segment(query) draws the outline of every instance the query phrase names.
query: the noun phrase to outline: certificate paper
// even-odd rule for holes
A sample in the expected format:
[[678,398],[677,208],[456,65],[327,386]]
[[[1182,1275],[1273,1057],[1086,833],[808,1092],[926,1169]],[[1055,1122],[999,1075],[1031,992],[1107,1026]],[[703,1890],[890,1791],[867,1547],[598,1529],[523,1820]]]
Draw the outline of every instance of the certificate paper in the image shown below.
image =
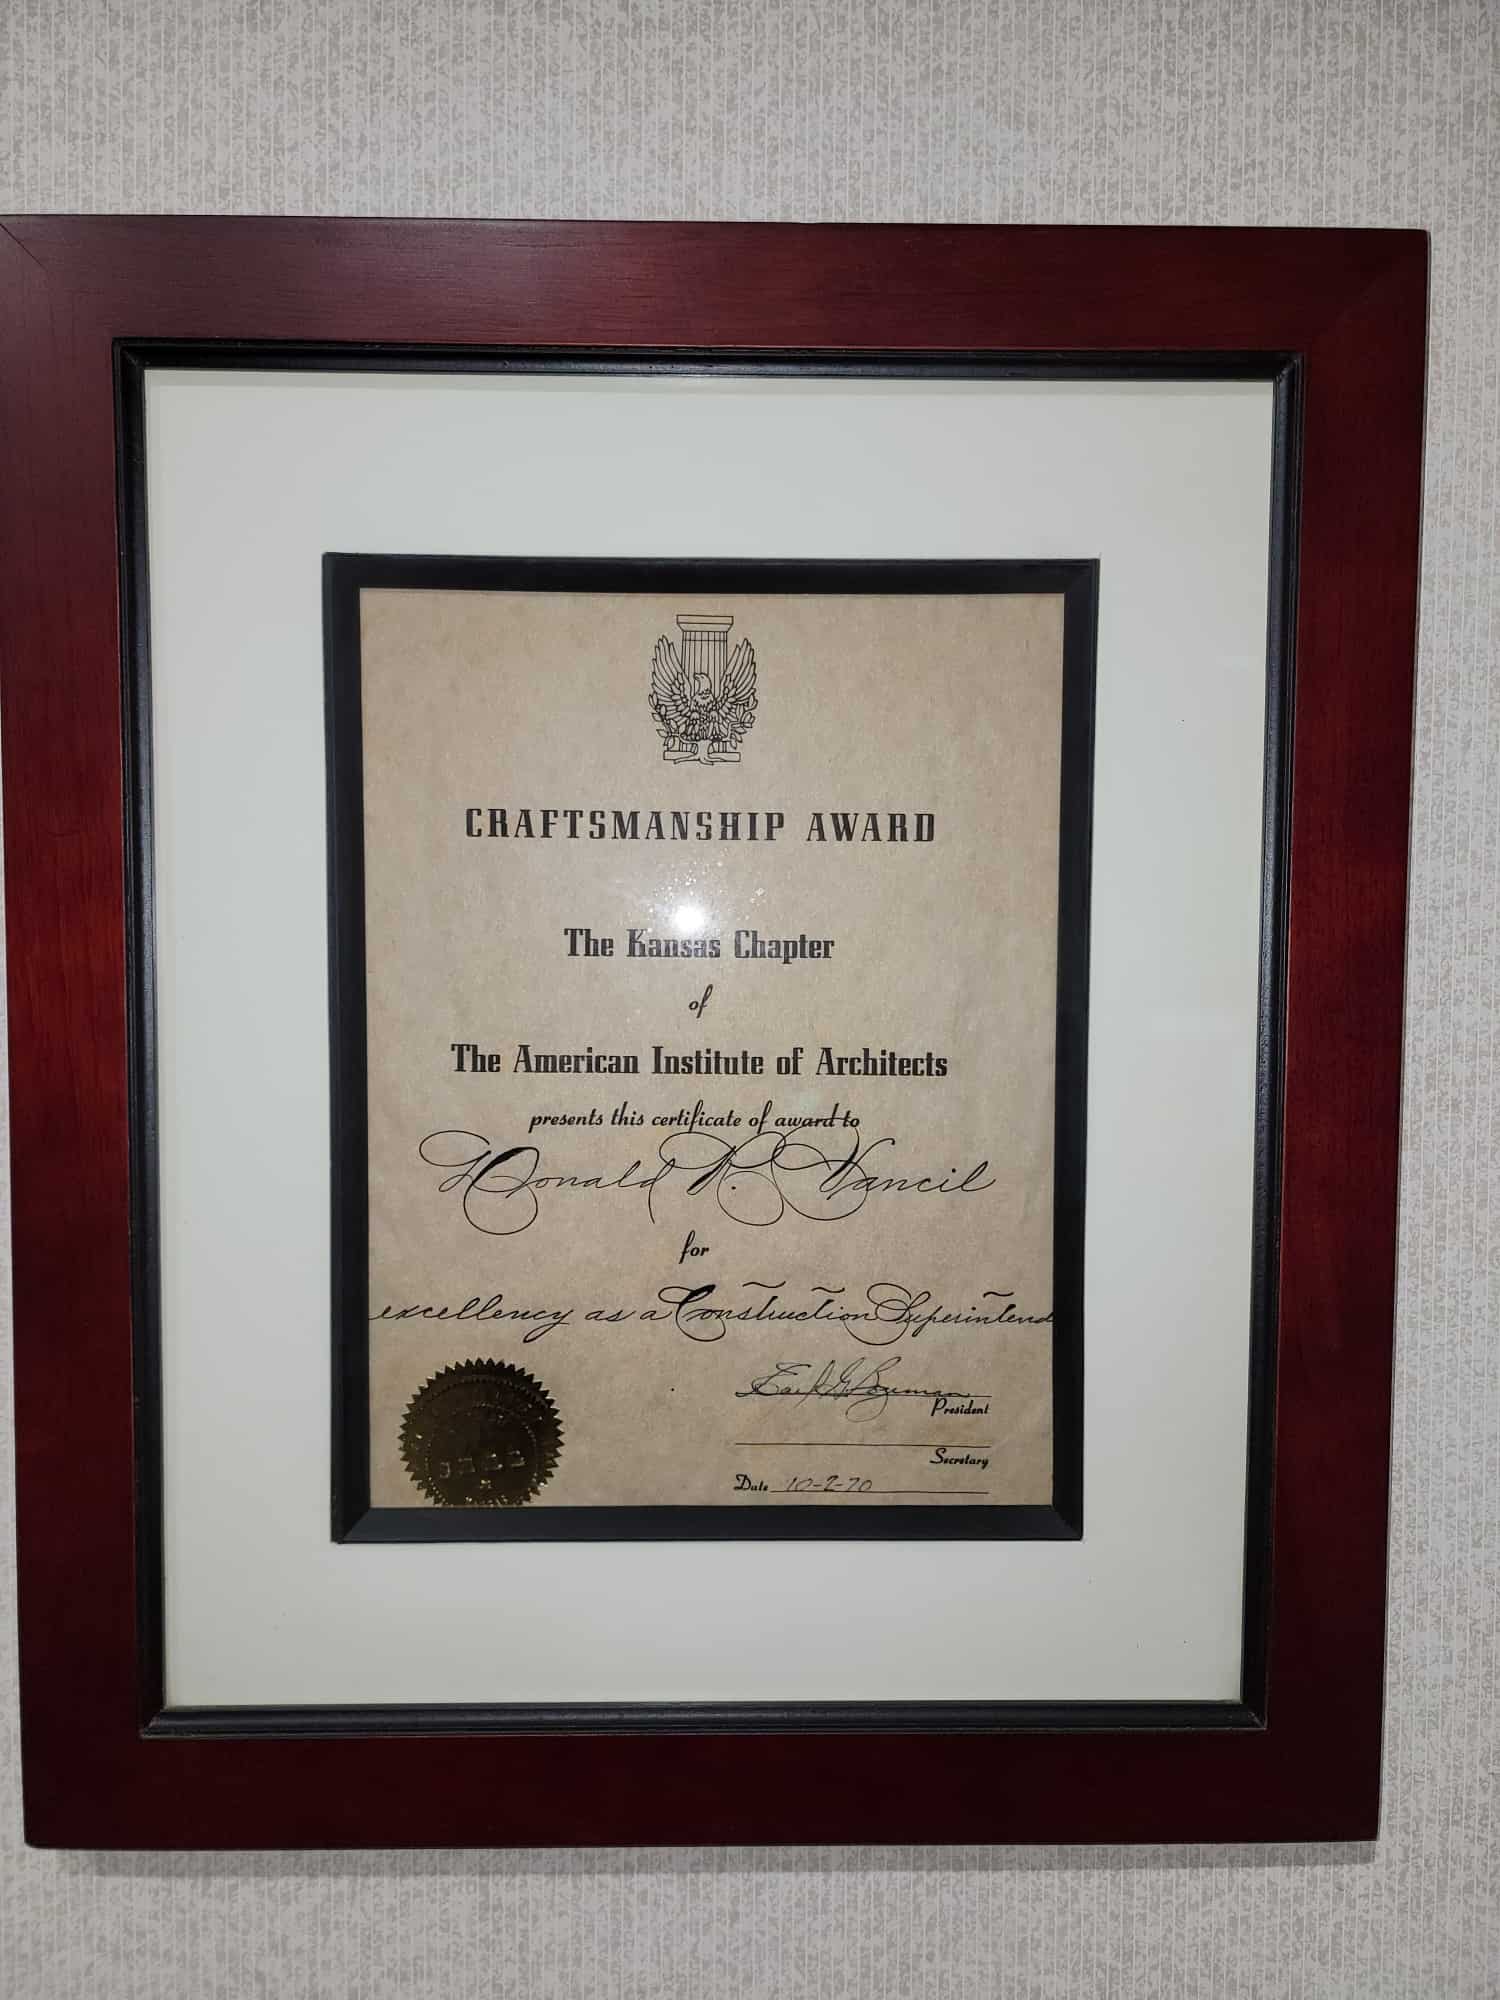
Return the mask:
[[1082,564],[599,564],[329,557],[339,1364],[352,1484],[381,1532],[401,1535],[1057,1533],[1054,1500],[1077,1466],[1092,565]]

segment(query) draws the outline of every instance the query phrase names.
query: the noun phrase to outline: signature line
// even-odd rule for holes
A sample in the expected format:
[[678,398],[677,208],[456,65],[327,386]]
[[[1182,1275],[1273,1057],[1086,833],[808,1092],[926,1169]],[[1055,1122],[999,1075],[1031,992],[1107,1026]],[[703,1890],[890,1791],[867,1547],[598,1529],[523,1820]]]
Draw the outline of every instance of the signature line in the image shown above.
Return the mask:
[[[928,1442],[861,1440],[808,1441],[798,1440],[769,1441],[765,1440],[734,1441],[732,1448],[778,1448],[823,1449],[865,1448],[884,1449],[899,1448],[928,1450],[953,1447],[954,1441],[950,1438]],[[994,1450],[994,1445],[964,1442],[964,1450]]]

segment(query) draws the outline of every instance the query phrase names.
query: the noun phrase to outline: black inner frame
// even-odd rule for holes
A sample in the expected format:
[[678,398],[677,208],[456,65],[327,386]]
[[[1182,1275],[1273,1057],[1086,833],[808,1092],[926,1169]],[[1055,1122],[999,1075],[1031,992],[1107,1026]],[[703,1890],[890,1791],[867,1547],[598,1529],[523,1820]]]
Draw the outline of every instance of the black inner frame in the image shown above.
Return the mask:
[[[1300,477],[1300,358],[1288,352],[846,354],[747,351],[496,350],[353,343],[118,341],[115,344],[125,797],[139,1612],[142,1730],[151,1735],[291,1736],[583,1731],[588,1733],[1256,1728],[1264,1725],[1278,1252],[1295,548]],[[168,1710],[164,1701],[159,1219],[158,1198],[145,372],[151,367],[323,371],[805,376],[991,380],[1265,380],[1274,388],[1241,1698],[1236,1701],[670,1703],[670,1704],[498,1704]],[[1041,1532],[1074,1539],[1081,1532],[1081,1490],[1070,1493],[1059,1475],[1055,1525]],[[350,1491],[345,1481],[335,1494],[335,1530],[349,1522]],[[1081,1418],[1081,1355],[1063,1395],[1075,1394]],[[946,1540],[965,1510],[941,1510]],[[819,1513],[811,1535],[826,1540],[828,1512]],[[460,1510],[411,1510],[427,1518]],[[347,1398],[334,1423],[347,1423]]]
[[[1083,1530],[1082,1331],[1092,742],[1098,565],[1090,560],[964,562],[558,559],[326,554],[324,560],[333,1178],[333,1538],[376,1541],[1080,1539]],[[518,1507],[514,1508],[372,1507],[369,1502],[367,1096],[360,634],[360,593],[380,589],[683,594],[684,603],[760,593],[846,595],[1059,594],[1064,611],[1059,844],[1053,1248],[1053,1496],[1051,1504],[853,1507],[825,1503]]]

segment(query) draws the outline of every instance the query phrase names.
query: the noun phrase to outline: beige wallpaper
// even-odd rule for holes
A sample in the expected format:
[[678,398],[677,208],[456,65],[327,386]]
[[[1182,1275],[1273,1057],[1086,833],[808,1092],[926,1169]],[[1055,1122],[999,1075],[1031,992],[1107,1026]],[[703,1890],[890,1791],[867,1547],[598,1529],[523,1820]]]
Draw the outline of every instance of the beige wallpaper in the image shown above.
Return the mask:
[[0,1991],[5,2000],[250,2000],[250,1996],[531,1996],[811,1996],[811,2000],[1000,1995],[1381,2000],[1500,1995],[1500,1864],[1496,1836],[1500,1698],[1500,1067],[1500,729],[1492,700],[1500,549],[1500,15],[1492,0],[1095,0],[825,0],[532,0],[9,0],[0,13],[0,209],[1419,225],[1434,232],[1433,339],[1411,944],[1385,1832],[1369,1850],[918,1850],[113,1858],[28,1854],[17,1838],[13,1637],[3,1628]]

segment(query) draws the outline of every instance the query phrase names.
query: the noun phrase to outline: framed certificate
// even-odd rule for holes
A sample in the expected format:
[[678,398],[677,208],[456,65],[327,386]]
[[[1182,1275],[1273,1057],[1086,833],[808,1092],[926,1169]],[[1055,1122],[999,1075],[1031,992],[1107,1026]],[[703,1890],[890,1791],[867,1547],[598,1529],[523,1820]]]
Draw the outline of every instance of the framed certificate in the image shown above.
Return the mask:
[[0,393],[18,475],[2,499],[24,1736],[31,1839],[112,1846],[1368,1837],[1376,1828],[1407,787],[1425,319],[1425,240],[1416,234],[135,221],[19,221]]
[[[333,989],[335,1532],[354,1539],[1075,1536],[1082,1528],[1081,1362],[1090,790],[1096,563],[583,562],[327,555]],[[860,793],[828,790],[845,767]]]

